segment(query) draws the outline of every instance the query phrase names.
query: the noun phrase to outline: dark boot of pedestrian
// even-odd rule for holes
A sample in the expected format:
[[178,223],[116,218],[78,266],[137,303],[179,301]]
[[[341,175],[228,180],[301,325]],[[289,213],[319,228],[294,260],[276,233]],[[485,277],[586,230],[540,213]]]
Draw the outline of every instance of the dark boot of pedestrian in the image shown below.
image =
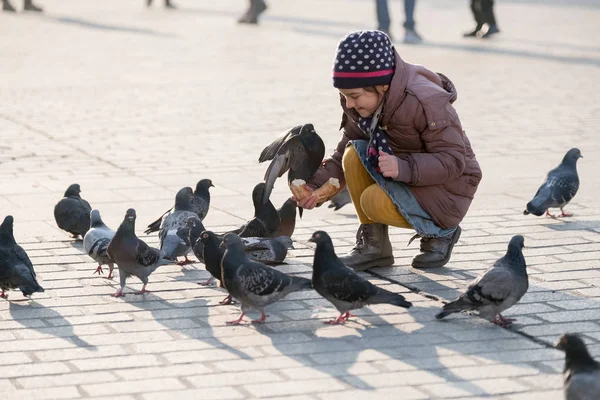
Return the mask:
[[476,37],[483,27],[483,24],[480,24],[478,23],[473,31],[468,32],[463,34],[463,37]]
[[474,30],[463,34],[463,37],[477,37],[477,36],[483,27],[485,23],[485,16],[482,8],[483,6],[481,0],[471,0],[470,8],[473,14],[474,18],[476,22],[476,26]]
[[500,32],[500,31],[497,26],[497,25],[493,24],[495,25],[489,25],[489,29],[480,37],[483,38],[488,38],[492,35]]
[[357,271],[363,271],[373,267],[388,267],[394,264],[393,252],[388,233],[388,225],[376,223],[371,224],[361,224],[356,235],[356,244],[345,256],[339,257],[345,265]]
[[42,8],[35,5],[32,0],[24,0],[24,10],[27,11],[39,12],[43,12],[43,10]]
[[16,9],[12,6],[8,0],[3,0],[3,8],[2,6],[3,11],[12,12],[16,12]]
[[421,238],[420,253],[415,256],[412,261],[412,266],[416,268],[436,268],[444,266],[450,259],[453,248],[456,243],[459,239],[461,234],[461,228],[457,227],[453,233],[444,237],[434,238]]
[[238,21],[238,23],[258,24],[258,17],[268,8],[264,0],[250,0],[249,8],[246,12]]

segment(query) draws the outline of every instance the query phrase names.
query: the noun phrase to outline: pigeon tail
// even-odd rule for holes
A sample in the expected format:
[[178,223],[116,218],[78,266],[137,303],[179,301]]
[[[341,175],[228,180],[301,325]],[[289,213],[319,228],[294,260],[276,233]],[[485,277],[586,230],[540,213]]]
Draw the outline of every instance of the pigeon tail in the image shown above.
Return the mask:
[[146,234],[148,234],[159,231],[163,216],[162,218],[162,216],[147,226],[147,229],[143,232]]
[[402,295],[388,291],[383,289],[379,289],[380,291],[375,296],[371,297],[368,301],[369,304],[390,304],[401,307],[406,308],[410,308],[412,305],[412,303],[408,302]]
[[546,193],[544,191],[534,197],[526,206],[526,210],[524,211],[524,215],[532,214],[536,216],[540,216],[544,214],[548,208],[550,200],[550,193]]
[[38,284],[37,282],[33,282],[33,284],[23,285],[19,286],[19,288],[24,296],[26,297],[32,295],[33,293],[40,292],[45,292],[45,289]]
[[307,289],[311,289],[313,288],[312,281],[309,279],[301,277],[297,277],[293,276],[289,287],[291,290],[289,291],[298,291]]
[[464,310],[471,310],[475,307],[469,302],[463,298],[459,298],[459,299],[453,302],[448,303],[443,306],[442,311],[436,314],[435,318],[439,320],[453,313],[460,312]]

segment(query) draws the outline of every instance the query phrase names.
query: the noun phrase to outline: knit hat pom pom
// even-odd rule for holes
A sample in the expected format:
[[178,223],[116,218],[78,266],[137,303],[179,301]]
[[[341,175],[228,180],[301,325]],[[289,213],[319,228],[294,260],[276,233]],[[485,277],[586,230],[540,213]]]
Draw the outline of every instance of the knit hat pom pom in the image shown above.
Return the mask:
[[384,32],[372,30],[350,32],[339,42],[333,66],[333,83],[335,88],[346,89],[359,88],[380,85],[386,85],[391,82],[395,69],[394,48],[388,35]]

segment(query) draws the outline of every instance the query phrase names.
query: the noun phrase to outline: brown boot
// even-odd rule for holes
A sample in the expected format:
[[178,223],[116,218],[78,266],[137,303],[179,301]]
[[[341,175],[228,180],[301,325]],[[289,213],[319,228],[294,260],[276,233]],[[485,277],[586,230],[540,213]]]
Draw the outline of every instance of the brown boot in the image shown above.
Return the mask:
[[357,232],[355,247],[347,254],[340,258],[345,265],[357,271],[363,271],[373,267],[387,267],[393,265],[394,261],[392,248],[388,234],[388,226],[377,223],[372,224],[361,224]]
[[412,266],[416,268],[435,268],[444,266],[449,261],[453,247],[460,237],[461,232],[461,228],[457,226],[457,229],[451,234],[447,236],[438,238],[421,238],[420,253],[415,256],[412,261]]
[[43,9],[33,4],[32,0],[25,0],[24,3],[24,11],[43,12]]
[[3,8],[2,6],[3,11],[12,12],[16,12],[16,9],[12,6],[8,0],[3,0]]

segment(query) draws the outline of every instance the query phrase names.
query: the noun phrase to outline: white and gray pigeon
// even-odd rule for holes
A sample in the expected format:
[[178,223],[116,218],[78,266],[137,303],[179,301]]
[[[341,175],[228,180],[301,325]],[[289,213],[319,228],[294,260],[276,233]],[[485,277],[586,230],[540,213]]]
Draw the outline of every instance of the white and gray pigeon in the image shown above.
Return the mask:
[[563,372],[565,400],[596,400],[600,399],[600,363],[592,358],[584,342],[578,335],[572,334],[564,334],[554,346],[555,348],[565,351],[565,363]]
[[107,227],[101,218],[100,213],[97,209],[91,210],[90,223],[90,228],[83,238],[83,246],[86,253],[99,264],[96,271],[99,275],[103,273],[102,265],[108,265],[109,269],[109,273],[106,279],[113,279],[114,261],[110,259],[107,254],[107,249],[110,242],[115,235],[115,231]]
[[332,324],[345,323],[352,315],[349,310],[359,309],[367,305],[378,304],[390,304],[401,307],[408,308],[412,306],[402,295],[385,290],[374,285],[346,266],[337,256],[330,236],[324,231],[315,231],[309,241],[317,244],[314,256],[312,281],[314,289],[322,296],[335,306],[340,313],[338,317],[325,323]]
[[293,247],[293,242],[291,238],[287,236],[281,236],[274,238],[258,238],[254,237],[246,238],[242,238],[245,248],[246,253],[250,259],[266,264],[280,264],[285,260],[289,248]]
[[287,275],[263,264],[249,259],[245,252],[245,248],[241,238],[232,232],[225,235],[221,246],[226,248],[222,261],[222,284],[234,298],[240,301],[242,313],[237,320],[226,322],[231,325],[241,324],[244,316],[251,308],[261,312],[261,318],[251,322],[255,323],[264,323],[267,316],[264,311],[266,306],[281,299],[290,293],[306,289],[310,289],[312,285],[309,279]]
[[184,187],[178,191],[175,201],[175,205],[172,211],[163,217],[159,233],[160,245],[160,249],[165,252],[165,257],[176,261],[177,257],[185,256],[185,260],[177,264],[182,265],[193,262],[186,257],[191,249],[191,245],[189,237],[189,232],[190,228],[187,224],[187,220],[195,220],[201,223],[200,219],[194,211],[192,203],[193,193],[191,187]]
[[502,327],[509,325],[515,320],[504,318],[501,314],[519,301],[528,290],[528,278],[525,259],[522,252],[524,245],[524,238],[520,235],[511,237],[506,254],[495,262],[492,267],[487,270],[472,282],[465,293],[456,300],[443,306],[442,311],[436,315],[436,319],[441,319],[452,313],[475,310],[479,312],[479,316]]
[[91,206],[87,201],[80,197],[81,189],[79,184],[71,184],[64,194],[64,197],[55,205],[54,212],[55,220],[59,228],[72,234],[74,238],[83,237],[90,227],[90,218]]
[[531,214],[539,216],[545,213],[547,216],[556,217],[548,212],[548,208],[560,208],[561,214],[557,217],[569,217],[573,215],[564,211],[564,207],[571,201],[576,194],[579,188],[579,179],[577,171],[577,163],[578,159],[583,157],[579,149],[573,147],[565,155],[560,165],[555,168],[548,173],[545,181],[540,187],[533,198],[527,205],[523,213],[526,215]]
[[334,212],[340,209],[351,202],[350,194],[349,193],[347,187],[343,187],[345,188],[343,189],[330,200],[330,205],[329,203],[328,208],[334,208]]
[[[214,186],[210,179],[203,179],[198,181],[191,200],[192,208],[201,221],[203,221],[209,211],[210,203],[210,194],[209,189]],[[151,223],[144,232],[146,234],[159,231],[160,229],[163,218],[173,210],[172,208],[167,211],[159,218]]]
[[146,287],[150,274],[156,270],[156,268],[162,265],[173,263],[173,261],[165,258],[165,252],[149,246],[135,235],[135,227],[136,213],[134,209],[128,209],[123,221],[109,244],[107,251],[108,256],[119,266],[120,288],[112,297],[120,297],[125,295],[123,291],[125,286],[127,277],[132,276],[138,277],[143,283],[142,290],[135,294],[142,294],[147,292]]
[[45,292],[44,288],[38,284],[33,266],[28,256],[22,247],[17,244],[13,235],[13,217],[9,215],[5,217],[4,221],[0,226],[0,287],[2,291],[0,297],[4,298],[8,298],[7,290],[12,289],[20,289],[23,295],[27,297],[36,292]]

